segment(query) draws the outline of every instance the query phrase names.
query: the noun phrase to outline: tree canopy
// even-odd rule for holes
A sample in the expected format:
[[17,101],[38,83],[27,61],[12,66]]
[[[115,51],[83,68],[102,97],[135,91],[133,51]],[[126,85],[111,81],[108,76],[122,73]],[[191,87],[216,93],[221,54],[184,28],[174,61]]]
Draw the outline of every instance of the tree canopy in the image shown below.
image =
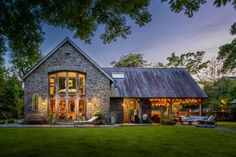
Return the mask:
[[[225,44],[220,47],[219,48],[218,56],[218,60],[223,60],[223,66],[221,70],[223,72],[233,71],[236,67],[236,38],[234,39],[233,39],[231,43],[229,43]],[[230,31],[230,32],[233,36],[234,35],[236,34],[236,22],[231,26]]]
[[[7,50],[13,53],[20,53],[23,55],[11,55],[15,58],[12,61],[18,60],[20,56],[24,55],[26,60],[38,60],[40,55],[39,52],[39,46],[43,40],[43,33],[42,28],[44,24],[52,25],[57,27],[66,28],[74,32],[74,36],[79,38],[87,43],[91,43],[91,38],[95,35],[95,31],[101,26],[103,31],[100,36],[104,43],[109,43],[118,39],[116,38],[126,38],[131,32],[131,28],[127,23],[127,19],[132,19],[138,26],[143,26],[151,21],[151,15],[148,10],[148,6],[150,5],[150,0],[118,0],[114,1],[106,0],[79,0],[81,1],[73,0],[68,1],[60,0],[46,0],[36,1],[27,0],[21,1],[17,0],[1,0],[0,3],[0,56],[6,52]],[[161,0],[161,3],[167,3],[170,7],[171,10],[177,13],[183,12],[189,17],[193,16],[194,12],[198,11],[201,6],[206,3],[206,0]],[[215,7],[220,7],[229,3],[236,8],[236,0],[213,0]]]
[[147,61],[143,59],[143,54],[137,54],[129,53],[131,54],[121,56],[119,60],[120,61],[115,61],[111,62],[111,65],[114,67],[143,67],[147,66]]
[[204,68],[206,68],[209,62],[210,61],[204,61],[203,59],[205,52],[203,51],[198,51],[196,52],[190,52],[185,54],[177,55],[174,52],[170,55],[172,56],[167,57],[167,62],[166,64],[162,63],[157,63],[159,64],[154,65],[154,67],[183,67],[187,69],[190,74],[194,75],[200,73],[198,72]]
[[227,71],[231,71],[236,68],[236,40],[235,38],[232,42],[221,46],[219,49],[218,55],[218,59],[222,59],[224,61],[222,69],[222,71],[227,72]]

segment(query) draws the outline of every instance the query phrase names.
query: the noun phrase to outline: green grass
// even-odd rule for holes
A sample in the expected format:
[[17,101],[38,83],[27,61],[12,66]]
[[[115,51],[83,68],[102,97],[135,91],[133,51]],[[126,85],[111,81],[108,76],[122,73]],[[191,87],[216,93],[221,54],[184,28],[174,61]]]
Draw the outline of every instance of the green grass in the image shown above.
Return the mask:
[[91,157],[89,156],[98,157],[111,157],[115,156],[123,157],[127,156],[132,157],[132,156],[139,157],[153,156],[158,157],[193,157],[197,156],[226,157],[234,156],[236,153],[236,133],[234,132],[217,129],[198,128],[185,126],[144,126],[142,127],[130,127],[108,128],[0,128],[0,156],[12,157],[16,156],[27,157],[55,157]]
[[220,128],[221,127],[227,128],[231,130],[236,131],[236,122],[217,122],[217,124]]

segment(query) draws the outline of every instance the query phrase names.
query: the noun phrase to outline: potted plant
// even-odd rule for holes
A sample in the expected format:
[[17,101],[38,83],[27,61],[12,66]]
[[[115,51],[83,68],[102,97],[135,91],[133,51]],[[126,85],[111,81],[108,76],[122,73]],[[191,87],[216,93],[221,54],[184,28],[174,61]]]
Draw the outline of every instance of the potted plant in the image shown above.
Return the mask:
[[98,117],[97,121],[99,124],[103,124],[103,114],[100,110],[96,110],[93,114],[93,116],[97,116]]

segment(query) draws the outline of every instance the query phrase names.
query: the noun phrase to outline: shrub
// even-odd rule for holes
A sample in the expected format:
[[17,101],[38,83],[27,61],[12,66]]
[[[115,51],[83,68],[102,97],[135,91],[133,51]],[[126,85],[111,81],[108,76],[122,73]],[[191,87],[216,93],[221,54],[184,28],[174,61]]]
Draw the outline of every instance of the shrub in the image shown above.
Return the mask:
[[55,123],[55,119],[53,113],[49,113],[47,119],[48,124],[54,125]]
[[176,122],[174,118],[174,114],[172,112],[171,114],[167,116],[168,117],[163,120],[163,124],[168,125],[172,125],[176,124]]
[[5,124],[5,121],[4,120],[0,120],[0,124]]
[[105,122],[103,115],[103,114],[100,110],[96,110],[93,114],[93,116],[97,116],[98,117],[97,122],[100,124],[104,124]]
[[14,119],[10,119],[6,122],[8,122],[8,124],[14,124],[15,122],[15,120]]

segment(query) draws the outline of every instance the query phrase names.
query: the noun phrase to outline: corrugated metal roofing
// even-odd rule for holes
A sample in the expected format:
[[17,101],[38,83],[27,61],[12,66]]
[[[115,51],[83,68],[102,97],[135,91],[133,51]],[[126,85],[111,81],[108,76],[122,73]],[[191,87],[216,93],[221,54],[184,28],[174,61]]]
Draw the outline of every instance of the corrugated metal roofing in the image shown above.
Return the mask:
[[116,68],[104,68],[102,69],[110,75],[115,72],[123,72],[126,78],[122,79],[114,79],[113,85],[111,89],[111,97],[130,97],[137,98],[209,98],[202,90],[196,82],[187,71],[183,68],[120,68]]

